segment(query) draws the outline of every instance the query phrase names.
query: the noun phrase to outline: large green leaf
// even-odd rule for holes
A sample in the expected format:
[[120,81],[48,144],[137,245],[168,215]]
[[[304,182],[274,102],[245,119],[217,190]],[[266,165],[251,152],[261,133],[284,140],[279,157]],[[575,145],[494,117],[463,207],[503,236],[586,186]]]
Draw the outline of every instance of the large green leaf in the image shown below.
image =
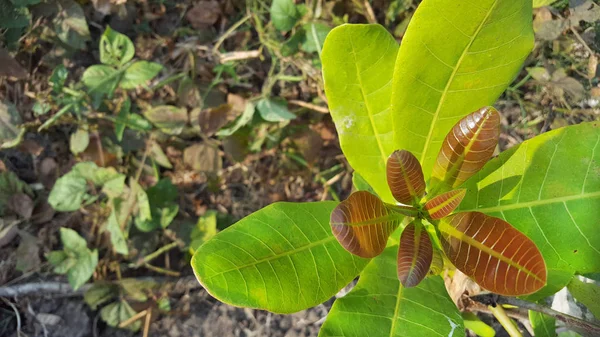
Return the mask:
[[392,113],[394,121],[396,147],[412,152],[420,161],[427,179],[444,137],[456,122],[465,115],[484,106],[491,105],[506,88],[518,72],[523,62],[533,47],[534,39],[532,27],[532,0],[481,0],[469,3],[452,0],[423,0],[412,18],[400,48],[394,71],[392,102]]
[[405,288],[400,285],[396,271],[396,256],[399,246],[393,246],[388,248],[365,268],[356,287],[348,294],[335,302],[320,332],[319,337],[331,337],[335,336],[352,337],[375,336],[431,336],[454,337],[465,336],[463,320],[457,308],[447,294],[442,278],[438,276],[429,277],[423,280],[418,286],[411,288]]
[[[549,272],[548,283],[553,282],[553,273],[587,273],[600,271],[600,232],[598,228],[600,217],[598,206],[600,202],[600,123],[592,122],[566,127],[540,135],[500,154],[463,185],[468,191],[459,208],[463,211],[479,211],[504,219],[534,241],[544,257]],[[569,281],[569,277],[560,277],[563,286]]]
[[377,194],[386,202],[394,202],[386,182],[385,168],[388,156],[398,148],[393,141],[394,133],[390,106],[392,83],[392,73],[398,48],[396,41],[381,25],[342,25],[332,30],[325,41],[322,53],[322,58],[325,89],[331,114],[338,132],[342,149],[350,164],[374,189]]
[[198,279],[208,292],[221,301],[232,305],[263,309],[279,313],[289,313],[299,311],[319,304],[333,296],[359,274],[369,260],[356,257],[345,251],[332,234],[329,225],[329,215],[336,205],[336,202],[318,202],[314,203],[275,203],[256,212],[216,235],[197,250],[192,259],[192,266]]

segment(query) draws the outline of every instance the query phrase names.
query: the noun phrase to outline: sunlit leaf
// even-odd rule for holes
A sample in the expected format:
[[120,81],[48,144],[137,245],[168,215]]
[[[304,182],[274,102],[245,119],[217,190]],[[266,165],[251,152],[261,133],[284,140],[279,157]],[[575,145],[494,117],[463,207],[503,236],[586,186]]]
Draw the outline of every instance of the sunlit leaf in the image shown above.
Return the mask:
[[431,184],[434,190],[442,192],[460,185],[483,167],[492,156],[498,142],[500,131],[500,117],[497,111],[492,107],[485,107],[474,112],[461,119],[452,129],[445,138],[433,168]]
[[432,260],[430,268],[429,273],[433,275],[439,275],[444,269],[443,270],[444,266],[443,254],[438,248],[434,248],[433,251]]
[[327,35],[321,55],[325,90],[332,118],[336,125],[341,147],[349,163],[373,188],[385,203],[394,201],[386,181],[385,169],[388,156],[398,148],[394,142],[394,131],[390,106],[391,101],[392,73],[398,49],[398,45],[394,38],[382,25],[343,25],[335,28]]
[[420,223],[416,223],[412,222],[404,228],[400,237],[398,256],[398,278],[404,287],[413,287],[419,284],[425,277],[429,271],[432,262],[433,250],[429,235]]
[[329,216],[337,203],[328,201],[311,203],[276,203],[263,208],[217,234],[197,249],[191,263],[197,278],[209,293],[221,301],[232,305],[263,309],[279,313],[291,313],[315,306],[329,299],[359,274],[368,262],[345,251],[336,241],[329,228]]
[[545,314],[529,310],[529,319],[533,328],[535,337],[557,337],[556,328],[556,320],[554,317],[546,315]]
[[387,160],[386,171],[387,181],[392,194],[396,200],[402,203],[416,205],[424,195],[426,187],[421,167],[416,157],[406,150],[398,150],[393,152]]
[[442,194],[437,196],[430,200],[425,204],[425,208],[432,219],[440,219],[447,216],[455,210],[460,204],[466,193],[466,189],[457,189]]
[[479,212],[462,212],[440,220],[439,228],[442,238],[442,246],[447,257],[456,267],[468,276],[473,278],[479,285],[495,293],[512,296],[529,294],[538,290],[546,284],[547,273],[544,259],[535,244],[528,238],[505,221],[501,219],[492,217]]
[[342,298],[336,300],[328,315],[319,333],[319,337],[344,337],[391,336],[395,337],[406,336],[414,336],[465,337],[465,332],[462,318],[456,306],[446,292],[443,279],[438,276],[427,277],[418,286],[410,288],[403,287],[396,276],[396,253],[399,247],[391,246],[367,265],[354,289]]
[[464,321],[465,328],[473,332],[480,337],[494,337],[496,334],[495,330],[490,326],[481,320],[476,314],[466,311],[462,313]]
[[359,191],[350,195],[350,197],[341,203],[332,211],[330,221],[333,234],[344,248],[351,253],[364,258],[371,258],[377,256],[385,249],[387,240],[390,235],[399,225],[403,217],[399,214],[391,210],[376,196],[366,191]]
[[569,274],[600,272],[600,232],[598,228],[600,214],[597,210],[600,200],[600,123],[593,122],[570,126],[545,133],[514,147],[488,162],[481,171],[470,179],[463,185],[468,191],[458,211],[478,211],[504,219],[535,242],[543,255],[549,272],[548,286],[553,286],[555,292],[566,285],[570,279]]
[[394,119],[395,138],[393,143],[396,147],[410,151],[419,159],[427,180],[434,164],[441,143],[454,124],[470,112],[493,103],[514,79],[534,45],[534,36],[532,26],[532,0],[480,0],[468,3],[451,0],[422,0],[413,15],[405,34],[395,63],[391,112]]
[[600,299],[600,286],[592,281],[588,279],[587,282],[582,281],[579,277],[574,277],[568,285],[568,289],[576,300],[584,304],[589,310],[596,318],[600,318],[600,304],[598,300]]

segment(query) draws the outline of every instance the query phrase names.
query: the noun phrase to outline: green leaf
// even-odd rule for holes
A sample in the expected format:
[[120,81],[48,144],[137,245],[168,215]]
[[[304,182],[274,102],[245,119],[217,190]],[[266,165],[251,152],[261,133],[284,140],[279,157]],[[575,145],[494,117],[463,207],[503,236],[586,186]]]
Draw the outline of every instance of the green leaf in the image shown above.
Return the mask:
[[98,261],[98,254],[97,250],[91,251],[87,248],[87,242],[78,233],[71,229],[62,227],[60,230],[61,241],[64,247],[62,255],[59,251],[48,255],[49,260],[55,267],[55,272],[60,273],[66,273],[71,286],[76,290],[80,287],[92,276]]
[[20,115],[14,104],[0,102],[0,149],[14,147],[20,143],[25,133],[25,129],[17,126],[23,122]]
[[304,25],[303,27],[306,33],[306,40],[302,43],[301,47],[304,51],[309,53],[316,52],[321,56],[321,53],[326,36],[331,31],[330,27],[324,24],[312,22]]
[[[115,302],[103,307],[100,313],[102,320],[106,322],[109,326],[116,327],[122,322],[123,322],[134,316],[137,312],[124,300],[120,300],[122,301]],[[141,327],[141,321],[139,320],[127,326],[126,329],[133,331],[138,331]]]
[[557,337],[556,328],[556,319],[553,317],[534,311],[529,310],[529,319],[533,328],[535,337]]
[[113,248],[117,253],[124,255],[128,255],[129,251],[126,238],[126,234],[121,226],[125,222],[124,228],[128,228],[128,224],[129,222],[127,218],[125,218],[127,212],[125,203],[121,199],[117,198],[111,202],[112,206],[111,213],[107,220],[106,225],[106,229],[110,233],[110,237]]
[[86,46],[86,42],[90,40],[90,32],[86,20],[84,11],[78,3],[72,0],[57,1],[60,10],[53,20],[54,29],[59,39],[69,46],[75,49],[84,49]]
[[7,1],[0,1],[0,28],[9,29],[21,28],[29,26],[30,14],[26,7],[17,7]]
[[72,153],[76,155],[84,151],[88,147],[89,143],[89,134],[87,130],[80,128],[78,128],[75,133],[70,136],[70,149]]
[[[293,55],[297,53],[300,49],[301,45],[303,45],[307,39],[305,29],[298,29],[289,39],[282,44],[281,49],[281,54],[285,57]],[[322,49],[322,43],[321,46]]]
[[119,84],[121,88],[126,89],[133,89],[140,85],[144,85],[148,81],[155,77],[158,73],[162,70],[163,66],[157,63],[144,61],[137,61],[130,66],[126,69],[121,80]]
[[79,254],[83,254],[87,249],[87,243],[85,239],[80,236],[77,232],[71,229],[62,227],[60,230],[61,241],[63,245],[65,252],[70,253]]
[[467,114],[484,106],[492,105],[514,78],[534,45],[531,0],[481,0],[475,5],[458,6],[455,0],[423,0],[411,20],[402,42],[395,66],[391,110],[395,133],[393,144],[398,148],[410,151],[418,158],[428,179],[442,141],[454,124]]
[[533,8],[537,8],[550,5],[558,0],[533,0]]
[[217,211],[209,210],[206,214],[200,217],[195,225],[192,230],[191,235],[190,252],[195,252],[201,244],[207,241],[213,237],[217,232]]
[[63,64],[59,64],[53,71],[51,76],[49,80],[49,82],[52,86],[53,92],[57,94],[61,93],[69,74],[67,69],[66,68]]
[[151,217],[145,220],[139,217],[136,217],[135,222],[136,227],[141,231],[148,232],[158,228],[166,228],[174,219],[177,215],[180,207],[174,202],[178,196],[178,192],[176,188],[169,179],[162,179],[155,185],[149,188],[146,192],[151,213]]
[[588,283],[584,282],[580,279],[578,277],[574,277],[568,285],[568,289],[576,300],[584,304],[596,318],[600,318],[600,304],[598,301],[600,298],[600,286],[594,283]]
[[106,95],[111,96],[116,89],[122,76],[122,72],[117,70],[110,66],[104,65],[94,65],[86,69],[82,76],[82,81],[89,89],[88,94]]
[[494,337],[496,334],[495,330],[490,326],[482,321],[476,314],[466,311],[462,313],[465,328],[474,332],[477,336],[484,337]]
[[362,176],[385,202],[394,202],[386,181],[386,162],[389,155],[398,148],[393,138],[394,132],[390,107],[392,86],[392,69],[395,63],[398,46],[395,40],[381,25],[343,25],[333,29],[328,35],[323,48],[322,56],[325,90],[329,103],[329,107],[339,136],[342,149],[352,168]]
[[188,121],[187,110],[173,106],[164,105],[166,106],[157,106],[144,112],[144,116],[152,123],[163,132],[170,135],[180,135]]
[[276,29],[282,31],[287,31],[293,28],[296,23],[300,17],[299,13],[293,0],[273,0],[270,10],[271,20]]
[[63,212],[69,212],[78,210],[85,199],[87,194],[87,184],[85,179],[78,174],[68,173],[57,180],[48,197],[48,202],[55,210]]
[[131,193],[136,193],[136,198],[138,211],[138,215],[136,219],[138,219],[143,222],[152,220],[151,208],[149,200],[147,195],[143,188],[139,184],[134,178],[130,182]]
[[117,172],[114,168],[110,167],[105,168],[103,167],[99,167],[93,162],[82,162],[77,164],[72,168],[71,172],[76,175],[80,176],[94,184],[96,186],[101,186],[115,179],[119,179],[124,177],[124,175]]
[[459,208],[460,211],[478,211],[504,219],[535,242],[543,256],[549,271],[548,281],[550,285],[556,281],[552,270],[568,274],[573,272],[588,273],[600,271],[600,232],[596,229],[600,219],[600,213],[595,211],[600,200],[600,122],[590,122],[558,129],[538,136],[502,153],[496,158],[487,163],[482,170],[472,177],[463,185],[468,191]]
[[89,252],[78,257],[76,264],[68,270],[67,275],[69,283],[74,290],[76,290],[84,284],[91,278],[96,267],[98,263],[98,250],[94,250]]
[[264,98],[257,103],[256,108],[259,112],[262,118],[267,121],[272,122],[280,122],[295,119],[296,115],[292,114],[287,107],[287,103],[284,99]]
[[234,224],[216,235],[197,250],[192,259],[192,266],[198,279],[208,292],[221,301],[232,305],[263,309],[278,313],[289,313],[299,311],[319,304],[333,296],[359,274],[368,261],[354,256],[347,252],[338,244],[329,227],[329,216],[336,204],[335,202],[316,202],[314,203],[275,203],[256,212]]
[[242,114],[230,128],[222,129],[216,133],[216,135],[224,137],[232,135],[242,127],[249,123],[252,119],[254,115],[255,111],[255,105],[247,101],[245,108]]
[[96,310],[98,306],[110,300],[114,297],[118,295],[118,287],[112,284],[102,282],[98,282],[93,284],[91,288],[84,294],[84,299],[87,304],[94,310]]
[[125,35],[118,32],[112,29],[108,26],[102,36],[100,42],[100,61],[106,65],[121,66],[130,61],[134,57],[135,49],[133,42]]
[[450,336],[454,337],[465,336],[462,317],[455,305],[447,294],[442,278],[438,276],[432,276],[425,279],[416,287],[406,288],[401,286],[396,273],[396,256],[399,246],[393,246],[388,248],[379,256],[371,261],[362,273],[358,283],[352,291],[342,298],[336,300],[321,329],[318,337],[331,337],[398,336]]
[[128,96],[122,103],[117,119],[115,122],[115,133],[119,142],[121,142],[123,138],[124,132],[127,125],[127,121],[129,118],[131,110],[131,101]]

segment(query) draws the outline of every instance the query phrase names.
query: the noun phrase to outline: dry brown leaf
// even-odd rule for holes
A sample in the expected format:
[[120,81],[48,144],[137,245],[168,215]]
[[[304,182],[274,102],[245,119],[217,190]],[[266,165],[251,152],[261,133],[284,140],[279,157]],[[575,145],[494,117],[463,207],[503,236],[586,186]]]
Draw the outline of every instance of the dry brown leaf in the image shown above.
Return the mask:
[[217,173],[222,167],[222,161],[218,153],[218,149],[205,143],[201,143],[199,144],[195,144],[189,147],[184,150],[184,164],[196,171],[211,173]]
[[186,15],[187,19],[194,28],[199,29],[205,28],[214,24],[217,22],[222,13],[220,5],[218,1],[210,0],[212,1],[201,1],[196,4],[192,9],[190,9]]
[[12,58],[8,52],[4,49],[0,47],[0,76],[5,76],[14,77],[20,79],[26,78],[28,74],[18,62]]
[[10,210],[24,219],[29,219],[32,215],[34,207],[33,201],[30,196],[24,193],[17,193],[12,195],[8,201],[7,206]]

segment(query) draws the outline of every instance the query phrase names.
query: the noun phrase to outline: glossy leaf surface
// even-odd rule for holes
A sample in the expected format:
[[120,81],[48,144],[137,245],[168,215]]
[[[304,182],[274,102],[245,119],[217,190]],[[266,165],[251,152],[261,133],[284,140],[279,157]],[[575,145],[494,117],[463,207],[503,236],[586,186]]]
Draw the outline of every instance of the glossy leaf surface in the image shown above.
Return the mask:
[[432,262],[433,250],[430,238],[426,230],[420,225],[413,222],[407,225],[401,233],[398,254],[398,277],[402,285],[407,288],[416,286],[423,280],[429,271]]
[[[600,204],[600,122],[592,122],[566,127],[545,133],[502,153],[487,164],[482,170],[463,185],[468,191],[463,201],[459,207],[460,211],[479,211],[504,219],[534,241],[544,256],[549,272],[549,287],[556,280],[562,280],[553,287],[558,290],[569,281],[568,273],[588,273],[600,271],[600,232],[598,226],[600,215],[598,208]],[[565,277],[556,278],[553,274],[565,274]]]
[[343,249],[333,236],[329,227],[329,215],[336,205],[336,202],[317,202],[315,203],[276,203],[263,208],[217,234],[212,239],[200,246],[194,255],[191,263],[197,278],[209,293],[221,301],[232,305],[263,309],[279,313],[289,313],[298,311],[320,304],[334,295],[360,273],[368,261],[354,256]]
[[366,191],[359,191],[350,195],[350,197],[338,205],[331,214],[330,220],[332,232],[342,246],[351,253],[364,258],[371,258],[377,256],[385,249],[387,240],[391,233],[398,227],[403,216],[392,211],[376,196]]
[[410,204],[417,205],[425,193],[426,186],[422,170],[417,158],[409,152],[405,150],[398,150],[393,152],[387,160],[386,171],[387,182],[394,198],[398,201],[404,204]]
[[447,216],[455,210],[460,204],[464,197],[466,193],[466,189],[460,189],[456,190],[450,191],[437,196],[430,200],[425,204],[425,208],[432,219],[440,219]]
[[539,250],[531,240],[502,219],[491,217],[479,212],[465,212],[450,216],[441,220],[438,228],[442,236],[442,247],[449,260],[460,270],[468,276],[473,278],[479,285],[488,290],[499,294],[511,296],[530,294],[538,290],[546,284],[547,273],[545,263]]
[[385,28],[379,25],[343,25],[333,29],[326,38],[321,55],[325,89],[330,111],[340,139],[341,147],[350,164],[374,189],[377,194],[386,202],[394,202],[385,179],[385,169],[388,156],[396,149],[393,139],[393,125],[390,107],[392,83],[392,72],[396,59],[398,44]]
[[418,286],[411,288],[402,287],[396,275],[396,258],[397,246],[391,246],[385,250],[383,254],[372,260],[362,273],[358,283],[352,291],[342,298],[336,300],[319,333],[319,337],[350,337],[381,336],[438,336],[465,337],[462,317],[458,310],[447,294],[442,278],[438,276],[429,277],[423,280]]
[[500,131],[500,117],[497,111],[492,107],[487,107],[478,110],[462,118],[452,129],[445,138],[432,171],[432,185],[434,190],[446,191],[451,188],[455,188],[461,184],[482,168],[492,156],[498,143]]
[[529,310],[529,319],[533,328],[535,337],[557,337],[556,328],[556,318],[534,311]]
[[454,124],[467,114],[485,106],[491,105],[512,81],[534,45],[534,36],[532,26],[532,0],[482,0],[468,3],[451,0],[424,0],[420,4],[412,18],[402,42],[394,72],[392,105],[395,133],[395,146],[412,152],[419,159],[427,180],[436,158],[441,143]]

